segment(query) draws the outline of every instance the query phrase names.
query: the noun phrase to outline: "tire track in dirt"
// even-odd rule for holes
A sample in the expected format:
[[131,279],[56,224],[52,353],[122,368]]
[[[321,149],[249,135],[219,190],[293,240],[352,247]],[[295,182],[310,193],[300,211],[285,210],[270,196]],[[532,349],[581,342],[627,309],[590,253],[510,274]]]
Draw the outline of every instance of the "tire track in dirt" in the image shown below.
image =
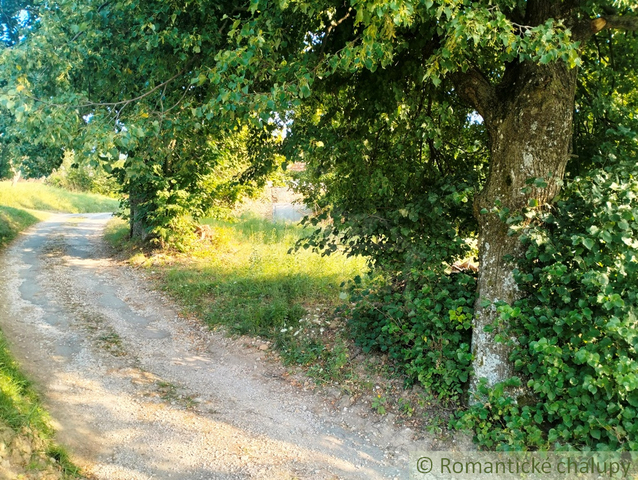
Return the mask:
[[100,238],[109,214],[59,215],[35,227],[3,254],[0,271],[4,280],[0,285],[0,325],[28,374],[36,381],[55,422],[58,440],[69,448],[73,458],[91,478],[107,480],[194,479],[378,479],[407,478],[408,449],[428,449],[429,441],[414,442],[412,432],[353,412],[334,411],[320,396],[299,390],[272,373],[281,367],[267,360],[264,354],[179,317],[167,298],[149,288],[141,273],[110,260]]

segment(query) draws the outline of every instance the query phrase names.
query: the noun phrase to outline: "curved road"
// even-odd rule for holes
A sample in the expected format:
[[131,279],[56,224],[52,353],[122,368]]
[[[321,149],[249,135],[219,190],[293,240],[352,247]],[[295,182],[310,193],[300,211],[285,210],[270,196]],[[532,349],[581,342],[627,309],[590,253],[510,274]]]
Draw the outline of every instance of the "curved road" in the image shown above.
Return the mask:
[[165,297],[149,289],[141,273],[111,260],[100,239],[109,214],[81,215],[57,215],[30,230],[2,254],[0,268],[0,325],[24,369],[38,384],[55,424],[58,440],[70,449],[74,461],[92,478],[103,480],[198,479],[380,479],[407,478],[408,449],[426,449],[428,443],[413,444],[411,432],[349,411],[347,406],[334,409],[321,397],[304,391],[284,380],[280,366],[264,357],[264,352],[207,330],[197,323],[181,318]]

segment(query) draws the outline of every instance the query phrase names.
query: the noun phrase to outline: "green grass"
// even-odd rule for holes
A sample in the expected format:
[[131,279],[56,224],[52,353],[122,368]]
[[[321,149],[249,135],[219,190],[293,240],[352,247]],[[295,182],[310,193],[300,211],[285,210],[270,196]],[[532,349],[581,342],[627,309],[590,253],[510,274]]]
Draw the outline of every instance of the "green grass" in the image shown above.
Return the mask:
[[51,212],[83,213],[112,212],[118,209],[118,201],[114,199],[95,194],[72,192],[38,182],[22,182],[14,186],[8,181],[0,181],[0,206],[32,210],[37,210]]
[[46,212],[88,213],[95,212],[115,211],[118,207],[118,201],[103,196],[92,194],[70,192],[59,188],[48,186],[38,182],[25,182],[12,186],[10,181],[0,181],[0,248],[6,245],[16,237],[19,232],[44,219],[48,216]]
[[18,366],[10,355],[4,336],[0,333],[0,419],[17,432],[24,427],[34,428],[46,434],[52,433],[46,419],[46,415],[39,403],[30,383],[19,370]]
[[105,238],[129,258],[130,263],[149,270],[158,287],[168,292],[183,308],[186,313],[194,314],[213,328],[221,326],[227,333],[263,337],[280,355],[282,362],[302,371],[317,384],[336,387],[351,399],[367,403],[375,414],[393,413],[410,420],[412,426],[427,422],[431,409],[429,404],[420,403],[422,394],[417,390],[405,393],[405,378],[397,376],[395,367],[383,356],[363,353],[355,346],[339,308],[344,306],[341,284],[359,275],[366,277],[367,269],[364,259],[346,257],[340,254],[324,256],[305,250],[288,253],[298,240],[309,233],[298,225],[272,222],[258,218],[244,217],[235,222],[210,220],[203,222],[210,226],[206,240],[185,254],[159,250],[149,251],[127,240],[128,225],[120,219],[113,219],[107,227]]
[[131,244],[129,240],[129,224],[118,218],[116,218],[109,221],[106,226],[103,234],[106,241],[114,247],[122,249]]
[[309,374],[320,382],[333,380],[344,373],[350,357],[342,329],[336,332],[332,321],[334,309],[343,302],[340,298],[342,283],[366,272],[365,261],[361,258],[350,258],[338,253],[328,256],[322,256],[309,250],[291,251],[298,240],[309,233],[299,225],[281,222],[275,223],[249,214],[236,221],[203,220],[210,228],[206,240],[185,255],[168,252],[155,252],[150,256],[146,256],[142,247],[128,240],[128,225],[120,219],[111,220],[105,230],[105,239],[112,245],[130,256],[131,263],[147,267],[158,275],[160,286],[182,304],[187,312],[195,314],[211,326],[225,326],[231,334],[259,336],[273,341],[287,364],[307,365]]
[[7,426],[21,435],[37,437],[40,441],[35,443],[44,446],[44,451],[39,452],[39,462],[34,456],[29,468],[46,470],[50,458],[54,458],[61,472],[63,478],[79,478],[79,470],[69,459],[65,450],[52,441],[53,431],[50,425],[48,414],[42,407],[37,394],[31,383],[21,372],[17,364],[12,357],[5,339],[0,330],[0,426]]
[[292,224],[275,223],[255,218],[247,218],[235,223],[207,220],[212,229],[211,245],[207,248],[199,250],[194,258],[187,262],[168,267],[166,271],[166,289],[199,314],[211,325],[226,325],[232,333],[256,335],[271,338],[276,337],[280,330],[298,323],[310,307],[323,309],[332,307],[339,303],[340,284],[363,271],[365,267],[363,259],[349,258],[338,254],[328,257],[307,251],[288,253],[298,239],[307,233],[300,227]]
[[45,213],[37,211],[28,211],[16,208],[3,206],[0,205],[0,249],[16,237],[19,232],[40,221],[45,219],[48,215]]
[[[340,254],[324,256],[305,250],[289,253],[297,241],[309,232],[300,226],[288,223],[275,223],[255,217],[244,217],[235,222],[204,220],[211,228],[207,241],[185,255],[176,255],[165,252],[147,257],[142,253],[132,254],[133,246],[128,245],[132,263],[148,267],[158,276],[161,287],[170,293],[189,313],[193,313],[213,327],[224,326],[230,334],[259,336],[271,340],[281,353],[286,363],[306,365],[317,370],[316,378],[327,378],[341,370],[348,358],[342,340],[329,335],[326,317],[331,317],[335,307],[343,302],[340,298],[341,284],[366,270],[365,261],[360,258],[349,258]],[[120,220],[115,220],[107,227],[106,238],[112,243],[127,248],[124,241],[127,225]]]

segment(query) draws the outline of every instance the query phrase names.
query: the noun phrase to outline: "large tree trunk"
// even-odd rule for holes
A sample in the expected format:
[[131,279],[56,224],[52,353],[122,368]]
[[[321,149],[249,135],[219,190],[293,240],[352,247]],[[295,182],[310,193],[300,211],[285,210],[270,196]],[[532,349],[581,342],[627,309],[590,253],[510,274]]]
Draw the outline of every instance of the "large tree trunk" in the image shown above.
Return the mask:
[[[545,66],[523,64],[510,71],[503,82],[501,90],[493,90],[489,98],[493,109],[487,116],[486,122],[491,142],[491,154],[490,171],[487,183],[476,200],[475,207],[479,225],[479,254],[480,270],[478,282],[478,298],[476,303],[472,342],[474,376],[471,385],[471,391],[475,392],[480,378],[486,378],[489,386],[513,376],[513,363],[509,357],[511,349],[495,340],[498,329],[489,333],[484,329],[499,318],[494,303],[500,301],[511,304],[522,296],[513,277],[516,261],[524,253],[518,237],[508,235],[508,226],[494,213],[479,213],[492,209],[500,202],[500,208],[507,208],[512,212],[520,211],[534,198],[541,205],[549,204],[559,191],[560,185],[571,150],[572,124],[576,78],[576,71],[568,69],[562,62]],[[526,181],[534,178],[542,178],[548,185],[544,188],[530,188]]]

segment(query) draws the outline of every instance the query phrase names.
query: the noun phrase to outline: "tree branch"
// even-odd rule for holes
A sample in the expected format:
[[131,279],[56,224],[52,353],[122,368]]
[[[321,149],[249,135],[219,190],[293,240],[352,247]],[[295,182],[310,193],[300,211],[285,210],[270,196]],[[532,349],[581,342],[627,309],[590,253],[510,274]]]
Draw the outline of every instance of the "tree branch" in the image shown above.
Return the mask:
[[593,36],[604,30],[615,30],[638,31],[638,17],[631,15],[608,15],[593,19],[589,19],[579,23],[573,28],[573,39],[580,41],[584,41],[588,40]]
[[125,106],[129,104],[140,100],[150,95],[154,92],[168,84],[185,73],[187,69],[184,69],[167,80],[161,83],[144,93],[132,98],[116,102],[89,102],[77,105],[72,105],[53,103],[34,96],[26,95],[25,96],[30,99],[48,106],[63,108],[72,108],[76,109],[90,107],[99,107],[110,106],[112,107],[121,105]]
[[472,68],[465,72],[461,72],[454,74],[451,78],[460,97],[474,107],[483,118],[487,125],[491,125],[495,120],[499,110],[498,106],[500,102],[496,94],[496,90],[487,77],[478,69]]
[[322,55],[324,51],[326,45],[326,41],[330,35],[333,29],[338,26],[342,23],[348,18],[349,18],[354,9],[349,8],[345,15],[340,19],[336,21],[331,21],[329,26],[325,33],[324,37],[322,40],[322,45],[319,53]]
[[183,74],[183,70],[169,79],[146,92],[136,97],[116,102],[88,102],[84,104],[76,105],[71,105],[59,104],[48,102],[37,97],[26,95],[26,97],[49,106],[69,108],[83,108],[90,107],[113,106],[126,105],[140,100],[151,94],[162,87]]

